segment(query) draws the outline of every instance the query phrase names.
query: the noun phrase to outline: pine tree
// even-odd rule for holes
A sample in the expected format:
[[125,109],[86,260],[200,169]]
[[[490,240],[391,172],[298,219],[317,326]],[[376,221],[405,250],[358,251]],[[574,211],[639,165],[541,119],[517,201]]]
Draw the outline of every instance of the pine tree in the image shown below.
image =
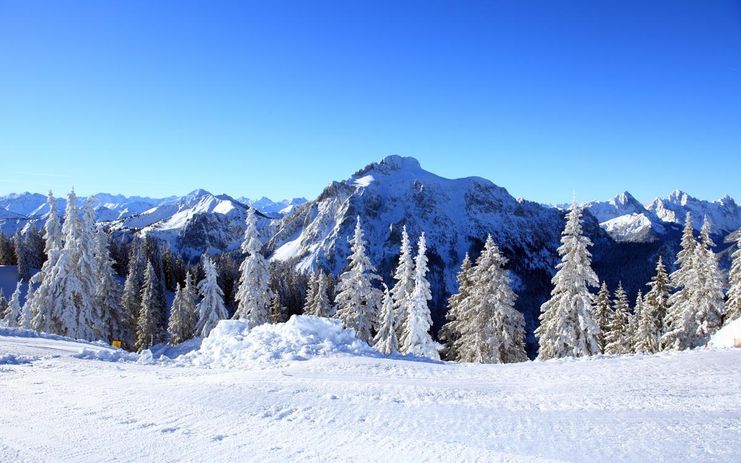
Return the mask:
[[8,302],[6,298],[2,289],[0,287],[0,316],[4,317],[4,315],[6,312],[8,306]]
[[279,295],[275,294],[271,297],[270,308],[270,322],[273,324],[282,323],[286,321],[287,309],[281,302]]
[[[195,302],[193,298],[191,289],[183,289],[177,283],[174,300],[171,307],[168,325],[168,331],[171,344],[179,344],[194,337],[196,325],[196,313]],[[186,285],[190,285],[189,281]]]
[[56,282],[50,277],[57,262],[63,246],[63,240],[61,232],[61,223],[58,215],[57,204],[52,192],[50,190],[47,200],[49,207],[44,227],[45,253],[47,257],[39,272],[30,279],[30,286],[37,288],[26,300],[32,317],[31,325],[34,330],[52,333],[60,325],[54,317],[53,308],[53,299],[52,284]]
[[358,216],[353,237],[350,241],[351,247],[351,253],[347,270],[341,274],[336,299],[337,308],[336,317],[343,322],[345,327],[355,330],[357,337],[369,344],[372,342],[371,331],[372,327],[375,322],[382,292],[373,286],[374,281],[380,281],[380,277],[375,274],[375,269],[365,252],[365,243],[359,217]]
[[697,334],[698,327],[696,317],[696,311],[698,300],[698,291],[700,284],[696,249],[699,245],[695,239],[690,213],[687,213],[682,237],[680,242],[681,248],[677,255],[676,265],[677,269],[670,276],[671,283],[676,291],[670,295],[668,302],[669,306],[664,322],[665,331],[660,340],[663,350],[679,350],[692,348],[698,345]]
[[658,318],[654,311],[655,307],[647,304],[639,291],[636,301],[636,305],[634,311],[634,316],[637,320],[637,329],[634,335],[634,352],[641,353],[653,353],[658,352],[660,347],[659,342],[659,337],[656,328]]
[[95,235],[95,265],[97,272],[97,285],[95,289],[95,308],[103,330],[100,334],[103,339],[107,339],[123,341],[126,337],[130,322],[121,305],[122,293],[122,288],[115,274],[114,263],[110,255],[109,246],[109,237],[105,231],[98,229]]
[[217,325],[220,320],[228,318],[228,313],[224,304],[222,291],[218,284],[218,277],[214,263],[208,256],[204,256],[203,261],[204,278],[198,285],[198,289],[202,299],[198,305],[199,319],[196,328],[196,334],[201,337],[207,337],[213,328]]
[[659,255],[656,268],[656,274],[648,285],[650,289],[646,294],[644,299],[645,313],[653,318],[653,333],[657,340],[660,340],[665,331],[665,327],[664,323],[669,305],[668,304],[670,288],[669,277],[664,267],[662,257]]
[[92,204],[92,200],[88,199],[83,206],[79,224],[79,229],[74,242],[70,241],[74,252],[77,275],[80,287],[77,291],[78,302],[77,319],[78,338],[90,340],[104,339],[108,342],[108,325],[102,318],[103,314],[96,307],[96,288],[100,283],[98,279],[99,274],[95,254],[96,247],[95,238],[95,213]]
[[557,271],[552,280],[554,287],[551,293],[551,298],[541,306],[540,324],[535,333],[540,343],[539,360],[572,356],[578,357],[593,355],[600,352],[598,343],[599,327],[593,316],[592,303],[592,296],[589,291],[589,286],[598,286],[598,279],[591,267],[591,254],[587,249],[592,244],[590,239],[583,235],[581,219],[582,209],[574,202],[568,215],[558,251],[563,261],[557,265]]
[[393,278],[396,282],[391,291],[395,316],[396,317],[395,324],[397,328],[397,337],[401,337],[403,328],[406,322],[406,311],[405,306],[407,298],[410,296],[414,289],[414,260],[412,254],[411,246],[406,228],[407,227],[403,225],[400,249],[399,261]]
[[706,216],[701,230],[699,244],[695,249],[695,258],[698,278],[697,305],[695,311],[695,317],[697,325],[696,333],[698,345],[704,344],[720,329],[725,311],[723,287],[724,283],[722,274],[719,268],[716,255],[713,250],[715,244],[710,236],[711,228],[709,220]]
[[426,278],[428,260],[426,256],[426,244],[424,232],[419,236],[417,255],[415,259],[414,280],[414,289],[406,301],[406,320],[400,340],[402,353],[439,360],[439,351],[443,347],[433,340],[429,332],[432,325],[431,315],[428,303],[431,298],[430,285]]
[[33,318],[32,307],[29,301],[33,299],[34,288],[32,284],[29,283],[27,286],[27,291],[25,303],[23,304],[19,320],[19,326],[24,329],[32,329],[32,320]]
[[736,240],[736,249],[733,253],[731,267],[729,274],[729,283],[726,306],[726,313],[724,319],[724,324],[727,324],[741,316],[741,233],[738,233]]
[[121,319],[122,331],[122,341],[125,346],[130,349],[134,348],[136,340],[136,334],[141,306],[142,305],[141,296],[144,283],[144,275],[147,263],[142,250],[140,241],[134,241],[129,249],[128,270],[121,297],[122,321]]
[[605,338],[607,333],[609,330],[609,322],[612,311],[610,304],[610,293],[605,282],[603,282],[594,302],[594,318],[598,325],[600,330],[600,332],[597,338],[600,353],[605,353],[606,342]]
[[19,327],[19,324],[21,312],[20,298],[21,284],[23,284],[19,281],[16,286],[16,288],[11,297],[2,319],[3,323],[8,327]]
[[608,323],[608,331],[605,337],[606,342],[605,353],[611,355],[623,354],[630,353],[632,349],[631,336],[629,331],[630,313],[628,297],[621,284],[619,284],[614,296],[612,314]]
[[446,314],[446,322],[441,329],[439,333],[439,338],[446,343],[443,352],[445,359],[455,361],[460,360],[461,354],[460,355],[461,347],[459,340],[464,329],[466,320],[462,317],[464,304],[468,297],[470,297],[472,282],[472,265],[468,253],[466,253],[461,265],[460,271],[457,275],[458,292],[450,296],[448,300],[448,310]]
[[384,283],[384,295],[379,324],[379,329],[374,338],[373,342],[374,348],[383,354],[390,355],[398,352],[398,339],[396,333],[395,320],[396,318],[393,305],[393,299],[387,286]]
[[234,319],[247,319],[251,328],[269,322],[269,307],[272,294],[270,287],[270,277],[268,264],[261,252],[262,245],[257,228],[257,222],[254,208],[249,208],[246,220],[247,226],[241,249],[243,253],[247,255],[240,267],[241,274],[239,288],[235,297],[238,304]]
[[329,299],[328,290],[328,277],[323,271],[319,270],[315,274],[314,280],[313,284],[314,288],[311,292],[311,297],[308,295],[310,291],[307,291],[307,305],[305,309],[306,314],[322,317],[328,317],[332,315],[332,306]]
[[470,295],[463,306],[463,327],[458,345],[461,361],[485,363],[507,363],[523,361],[527,359],[524,347],[524,316],[514,308],[516,297],[510,286],[510,280],[504,268],[507,262],[489,234],[482,252],[477,260],[471,276],[472,283]]
[[159,344],[165,341],[165,331],[161,322],[161,318],[164,308],[159,294],[161,290],[161,283],[151,262],[148,262],[146,268],[144,276],[144,283],[141,295],[141,307],[139,312],[136,343],[135,347],[139,351],[149,348],[154,345]]
[[30,251],[26,245],[26,241],[24,237],[25,233],[20,231],[14,235],[13,239],[15,251],[18,277],[19,281],[29,281],[32,275],[32,266],[31,262],[32,258]]
[[309,274],[306,291],[306,294],[303,313],[310,315],[314,315],[312,312],[314,303],[315,295],[317,291],[318,283],[318,272],[314,272]]

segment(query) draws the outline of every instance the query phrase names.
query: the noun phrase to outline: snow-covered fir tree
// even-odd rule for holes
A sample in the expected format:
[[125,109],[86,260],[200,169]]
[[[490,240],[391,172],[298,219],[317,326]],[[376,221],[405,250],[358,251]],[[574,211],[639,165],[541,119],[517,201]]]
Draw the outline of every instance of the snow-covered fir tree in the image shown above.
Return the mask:
[[320,317],[328,317],[332,316],[332,305],[329,298],[328,289],[328,277],[323,271],[319,270],[315,273],[313,285],[314,287],[310,298],[307,294],[307,304],[305,308],[305,313]]
[[340,275],[336,300],[336,318],[342,321],[345,327],[355,330],[358,338],[368,343],[372,343],[371,329],[376,321],[382,295],[381,291],[373,286],[374,282],[380,281],[380,277],[375,273],[375,268],[371,263],[365,251],[365,244],[359,216],[356,223],[353,237],[350,241],[351,251],[347,270]]
[[122,320],[121,321],[123,332],[121,340],[126,347],[130,349],[134,348],[141,304],[141,296],[144,283],[144,275],[147,263],[142,250],[141,244],[137,239],[132,244],[129,253],[128,266],[128,270],[121,297]]
[[97,276],[97,284],[95,288],[95,307],[103,329],[102,335],[103,339],[124,341],[129,323],[121,306],[122,287],[115,273],[113,260],[110,255],[108,234],[101,228],[97,230],[94,237],[95,241],[95,253]]
[[27,299],[26,305],[29,305],[32,318],[31,325],[34,330],[50,333],[55,333],[59,325],[53,314],[53,300],[52,285],[57,283],[51,277],[52,271],[57,263],[63,244],[60,219],[58,213],[57,204],[51,190],[46,198],[49,209],[44,226],[45,253],[47,257],[39,272],[31,278],[30,285],[37,287],[32,296]]
[[144,283],[141,296],[141,305],[139,313],[135,347],[139,351],[149,348],[153,345],[161,343],[165,341],[166,330],[162,323],[162,316],[164,309],[160,295],[162,285],[157,275],[151,262],[147,262],[146,269],[144,275]]
[[303,312],[309,315],[313,315],[312,308],[314,303],[315,293],[317,292],[318,282],[318,272],[311,272],[308,276]]
[[594,301],[593,310],[594,308],[594,318],[598,325],[600,330],[599,334],[597,337],[600,353],[605,353],[606,341],[605,337],[609,329],[609,323],[612,312],[610,301],[610,292],[605,282],[603,282],[597,295]]
[[653,319],[653,329],[654,335],[659,342],[665,331],[664,323],[669,305],[668,303],[670,290],[670,286],[669,277],[664,266],[662,257],[659,256],[656,267],[656,273],[648,284],[650,289],[646,294],[644,299],[645,313]]
[[612,355],[630,353],[632,350],[632,337],[629,330],[630,318],[631,317],[628,296],[620,283],[614,295],[613,310],[608,325],[608,331],[605,337],[606,344],[604,353]]
[[27,290],[26,299],[21,309],[21,312],[19,320],[19,326],[24,329],[32,329],[32,321],[33,317],[32,308],[31,304],[29,302],[33,297],[34,289],[33,285],[29,283],[27,286]]
[[636,330],[633,336],[633,351],[639,353],[654,353],[659,351],[659,336],[657,335],[656,326],[657,318],[655,313],[653,313],[654,307],[646,304],[641,292],[639,291],[636,299],[636,303],[633,316],[636,320]]
[[508,363],[527,360],[524,344],[525,330],[524,316],[514,308],[516,297],[510,285],[510,280],[504,268],[507,262],[491,236],[488,236],[483,250],[477,261],[471,276],[472,282],[471,293],[463,306],[461,335],[457,342],[460,360],[467,362],[490,363]]
[[76,337],[81,339],[94,340],[102,339],[108,342],[107,328],[101,318],[101,314],[96,307],[96,290],[98,273],[96,265],[95,253],[95,215],[91,200],[87,200],[83,206],[78,224],[79,228],[73,239],[72,235],[66,236],[66,246],[69,242],[69,247],[74,257],[74,266],[79,284],[76,294],[78,302],[76,327],[77,331]]
[[724,317],[724,324],[727,324],[741,316],[741,233],[737,233],[736,248],[732,255],[732,259],[731,268],[729,272],[727,300],[726,303],[726,313]]
[[720,329],[725,311],[723,287],[724,283],[723,275],[719,268],[716,255],[713,250],[715,244],[710,235],[712,229],[709,221],[706,216],[701,230],[699,244],[695,249],[695,264],[697,268],[698,281],[697,296],[697,305],[695,315],[697,326],[698,343],[704,344]]
[[700,286],[696,249],[699,245],[694,236],[694,231],[691,219],[691,214],[687,212],[682,237],[680,243],[681,248],[677,255],[676,269],[670,276],[670,280],[675,292],[670,295],[668,302],[669,307],[664,321],[665,331],[660,340],[663,350],[680,350],[692,348],[700,345],[697,334],[698,328],[696,313],[698,302],[698,290]]
[[274,324],[281,323],[285,322],[287,318],[287,307],[282,304],[279,294],[274,294],[271,298],[269,310],[270,323]]
[[[198,285],[198,289],[202,298],[198,306],[199,319],[196,328],[196,335],[202,337],[206,337],[220,320],[228,318],[228,313],[223,301],[223,292],[218,283],[218,275],[214,263],[208,256],[204,256],[202,260],[203,264],[204,278]],[[247,313],[249,322],[249,317],[250,313]]]
[[20,296],[22,282],[18,281],[16,288],[12,295],[4,314],[2,320],[5,326],[10,327],[19,327],[21,311]]
[[541,306],[540,324],[535,333],[539,340],[540,345],[538,359],[543,360],[572,356],[577,357],[593,355],[600,352],[598,343],[599,327],[593,315],[592,304],[592,295],[589,290],[590,286],[597,287],[598,279],[591,267],[591,254],[587,248],[592,244],[590,239],[583,235],[581,216],[583,211],[574,201],[567,217],[566,225],[561,238],[561,246],[557,249],[562,261],[557,266],[557,271],[552,280],[554,287],[551,293],[551,298]]
[[247,256],[240,266],[241,275],[238,290],[236,294],[237,308],[234,318],[248,320],[251,328],[269,322],[269,309],[272,292],[269,285],[270,277],[268,264],[261,252],[262,244],[257,227],[255,209],[251,207],[248,211],[246,221],[247,226],[241,248],[242,253]]
[[8,302],[6,298],[2,289],[0,287],[0,319],[3,317],[5,313],[8,306]]
[[25,237],[26,233],[21,231],[20,231],[14,235],[13,240],[15,248],[16,261],[17,269],[18,279],[22,281],[29,281],[32,275],[33,270],[32,266],[33,257],[31,251],[27,245]]
[[415,258],[414,279],[414,289],[407,299],[406,306],[406,318],[400,341],[400,352],[433,359],[439,359],[439,352],[442,347],[434,341],[429,331],[432,325],[431,313],[427,303],[431,298],[430,285],[426,278],[428,260],[426,256],[426,244],[424,232],[419,236],[417,254]]
[[395,324],[396,317],[393,305],[393,298],[388,288],[384,283],[384,294],[379,323],[379,328],[374,338],[373,343],[374,348],[385,355],[389,355],[398,352],[398,341]]
[[187,276],[184,289],[177,283],[174,300],[171,307],[168,325],[168,332],[171,344],[179,344],[194,337],[197,322],[195,300],[193,295],[189,276]]
[[403,226],[401,240],[399,260],[393,277],[396,282],[391,291],[395,316],[395,325],[397,329],[397,337],[401,336],[403,328],[406,322],[406,300],[410,296],[414,289],[414,261],[409,237],[405,226]]
[[446,314],[446,323],[440,328],[439,337],[445,344],[443,350],[444,357],[448,360],[459,361],[460,357],[461,346],[459,341],[464,330],[466,320],[462,317],[464,305],[472,290],[472,265],[468,253],[466,253],[457,276],[458,292],[450,296],[448,300],[448,310]]

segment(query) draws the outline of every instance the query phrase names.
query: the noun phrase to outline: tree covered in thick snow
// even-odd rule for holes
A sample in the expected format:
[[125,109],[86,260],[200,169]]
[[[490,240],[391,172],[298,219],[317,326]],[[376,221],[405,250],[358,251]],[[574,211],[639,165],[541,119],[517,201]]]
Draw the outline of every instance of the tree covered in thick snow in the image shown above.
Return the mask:
[[507,262],[491,236],[488,236],[483,250],[472,271],[470,293],[463,306],[461,335],[457,342],[460,361],[486,363],[506,363],[523,361],[527,359],[524,346],[524,316],[514,308],[516,296],[510,285],[510,280],[504,268]]
[[3,316],[4,317],[6,310],[8,306],[8,302],[6,298],[2,289],[0,287],[0,318],[1,320]]
[[698,286],[696,293],[697,297],[696,317],[698,344],[704,344],[720,329],[725,311],[723,290],[724,280],[718,265],[717,258],[713,250],[715,245],[710,235],[711,225],[706,216],[701,230],[699,244],[695,249],[695,265],[697,266]]
[[736,248],[732,255],[732,259],[731,268],[729,272],[727,300],[726,304],[725,325],[741,316],[741,233],[737,233]]
[[58,333],[58,321],[55,320],[52,285],[57,283],[51,277],[63,246],[63,240],[61,231],[62,227],[58,213],[57,204],[51,190],[48,195],[47,202],[49,209],[44,227],[45,253],[47,257],[39,272],[31,278],[30,283],[37,287],[32,296],[27,299],[26,305],[29,305],[32,318],[31,327],[36,330],[51,333]]
[[14,235],[13,239],[15,250],[16,260],[18,279],[22,281],[29,281],[32,275],[33,269],[33,256],[32,251],[27,244],[27,240],[26,238],[27,232],[23,231],[20,231]]
[[656,273],[648,284],[650,290],[645,294],[644,303],[646,313],[650,315],[653,320],[653,332],[658,344],[665,330],[664,324],[669,305],[670,284],[669,277],[664,266],[662,257],[659,256],[656,267]]
[[81,330],[91,329],[92,333],[83,339],[101,339],[108,341],[108,327],[106,321],[102,318],[108,315],[102,313],[100,307],[96,307],[96,288],[100,283],[98,279],[99,275],[95,253],[96,249],[95,237],[96,233],[95,214],[93,207],[92,200],[88,199],[82,207],[79,232],[75,246],[77,254],[77,267],[81,285],[79,294],[81,301],[78,313],[78,325]]
[[272,293],[270,286],[270,277],[268,264],[261,252],[263,245],[258,232],[256,215],[254,207],[248,209],[246,221],[247,226],[241,248],[242,253],[247,256],[240,266],[241,275],[238,290],[236,294],[237,308],[234,319],[247,319],[251,328],[268,322],[270,317],[270,304]]
[[657,317],[653,307],[645,303],[645,299],[640,291],[639,292],[636,299],[636,303],[633,316],[636,321],[636,329],[633,335],[633,351],[639,353],[654,353],[659,351],[659,337],[656,330]]
[[162,290],[162,285],[151,262],[147,262],[146,269],[144,275],[144,282],[141,295],[141,306],[139,312],[138,323],[136,337],[136,349],[140,351],[165,341],[166,328],[162,322],[162,317],[165,311],[165,308],[160,294]]
[[433,340],[429,332],[432,322],[428,301],[432,298],[429,283],[426,278],[428,260],[426,256],[426,244],[424,232],[419,236],[417,254],[415,258],[414,281],[414,289],[407,299],[406,306],[406,318],[400,341],[402,353],[434,359],[439,359],[439,351],[443,347]]
[[680,350],[692,348],[700,345],[697,334],[698,330],[698,325],[696,316],[699,296],[700,278],[698,274],[698,254],[695,249],[699,246],[694,236],[694,232],[690,213],[687,213],[682,236],[680,243],[681,248],[677,255],[676,269],[670,276],[671,283],[675,290],[670,296],[668,301],[669,307],[664,321],[665,331],[660,341],[663,350]]
[[384,293],[378,331],[375,336],[373,342],[374,348],[385,355],[389,355],[398,352],[398,341],[395,324],[396,317],[393,305],[393,299],[387,286],[384,283]]
[[609,323],[612,312],[610,301],[610,292],[605,282],[603,282],[595,299],[593,307],[595,320],[600,330],[597,340],[599,347],[600,353],[605,353],[606,341],[606,335],[609,330]]
[[127,316],[121,307],[122,288],[114,269],[114,262],[110,255],[108,234],[101,228],[95,233],[95,254],[97,274],[97,284],[95,288],[95,304],[98,315],[102,322],[104,339],[112,339],[123,341],[127,335],[126,331],[129,327]]
[[461,342],[460,340],[466,325],[466,320],[464,316],[464,307],[465,303],[470,296],[472,288],[473,266],[469,257],[468,253],[466,253],[457,276],[458,292],[450,296],[448,300],[448,310],[446,314],[446,322],[439,331],[439,338],[446,343],[443,350],[444,355],[447,360],[460,360],[461,356]]
[[414,289],[414,260],[408,234],[405,226],[403,226],[401,240],[399,260],[393,277],[396,282],[391,291],[395,316],[396,317],[395,324],[397,331],[397,337],[401,336],[403,328],[406,322],[406,300],[410,296]]
[[197,318],[197,310],[194,289],[193,291],[190,273],[187,273],[184,288],[177,284],[176,289],[175,296],[171,307],[168,325],[168,332],[170,336],[170,342],[173,344],[178,344],[194,337],[196,328]]
[[599,327],[593,315],[592,304],[592,295],[589,291],[590,286],[594,287],[598,285],[598,279],[591,267],[591,254],[587,248],[592,244],[590,239],[583,235],[581,219],[582,209],[574,202],[568,215],[558,251],[562,261],[557,265],[557,271],[552,280],[554,287],[551,293],[551,298],[541,306],[540,324],[535,333],[539,340],[540,345],[538,358],[542,360],[571,356],[579,357],[593,355],[600,352],[598,343]]
[[375,268],[370,261],[366,253],[364,239],[359,216],[356,222],[353,238],[350,240],[351,252],[347,269],[340,276],[336,301],[337,310],[335,316],[348,328],[355,330],[358,338],[370,344],[372,341],[371,330],[376,320],[382,294],[380,290],[373,286],[374,282],[380,281],[380,277],[375,273]]
[[328,277],[323,271],[317,270],[311,279],[307,293],[306,304],[304,310],[306,314],[322,317],[328,317],[332,315],[332,306],[329,299],[328,290]]
[[2,320],[5,326],[10,327],[18,327],[22,308],[20,302],[21,282],[19,281],[16,286],[16,288],[12,295],[7,307],[4,312]]
[[27,286],[27,290],[26,299],[21,309],[21,312],[19,320],[19,326],[24,329],[32,329],[32,321],[33,317],[32,308],[31,304],[29,302],[33,297],[34,289],[33,285],[29,283]]
[[142,303],[141,302],[142,289],[144,285],[144,276],[147,264],[140,241],[134,240],[129,250],[128,269],[121,297],[122,321],[121,320],[124,334],[121,340],[130,349],[134,347],[140,311]]
[[630,318],[631,317],[628,296],[620,283],[614,295],[613,310],[608,325],[609,329],[605,337],[606,342],[605,353],[610,355],[631,353],[632,349],[632,337],[629,330]]
[[202,337],[206,337],[220,320],[228,318],[228,313],[223,301],[223,292],[218,283],[218,275],[214,263],[208,256],[204,256],[202,260],[203,264],[204,278],[198,285],[198,289],[202,299],[198,305],[199,319],[196,328],[196,334]]

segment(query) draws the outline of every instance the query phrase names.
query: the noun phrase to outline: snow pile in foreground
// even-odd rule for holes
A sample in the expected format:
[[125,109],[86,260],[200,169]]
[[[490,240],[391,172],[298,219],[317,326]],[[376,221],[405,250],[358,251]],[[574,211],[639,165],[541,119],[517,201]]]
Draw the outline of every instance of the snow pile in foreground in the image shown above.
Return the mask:
[[178,364],[206,366],[238,367],[253,363],[272,363],[291,360],[307,360],[313,358],[346,355],[378,356],[377,352],[356,337],[354,331],[345,329],[338,320],[303,315],[291,317],[286,323],[262,325],[251,329],[246,321],[238,320],[222,320],[201,343],[200,349],[175,359]]
[[724,348],[736,347],[736,342],[741,342],[741,318],[738,318],[725,326],[712,337],[709,343],[709,347]]

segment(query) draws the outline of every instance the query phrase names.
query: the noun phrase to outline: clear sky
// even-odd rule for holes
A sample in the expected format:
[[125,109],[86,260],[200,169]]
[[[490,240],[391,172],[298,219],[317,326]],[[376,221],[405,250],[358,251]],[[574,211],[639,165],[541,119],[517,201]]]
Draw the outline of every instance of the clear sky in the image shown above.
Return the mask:
[[728,193],[741,201],[741,2],[713,0],[453,1],[206,1],[0,0],[0,193],[55,190],[59,195],[74,185],[80,194],[104,192],[164,196],[201,188],[237,196],[315,197],[330,180],[340,179],[389,153],[416,156],[426,169],[446,177],[483,176],[508,189],[513,195],[550,203],[569,201],[574,190],[580,200],[607,198],[626,189],[644,202],[678,188],[711,200]]

